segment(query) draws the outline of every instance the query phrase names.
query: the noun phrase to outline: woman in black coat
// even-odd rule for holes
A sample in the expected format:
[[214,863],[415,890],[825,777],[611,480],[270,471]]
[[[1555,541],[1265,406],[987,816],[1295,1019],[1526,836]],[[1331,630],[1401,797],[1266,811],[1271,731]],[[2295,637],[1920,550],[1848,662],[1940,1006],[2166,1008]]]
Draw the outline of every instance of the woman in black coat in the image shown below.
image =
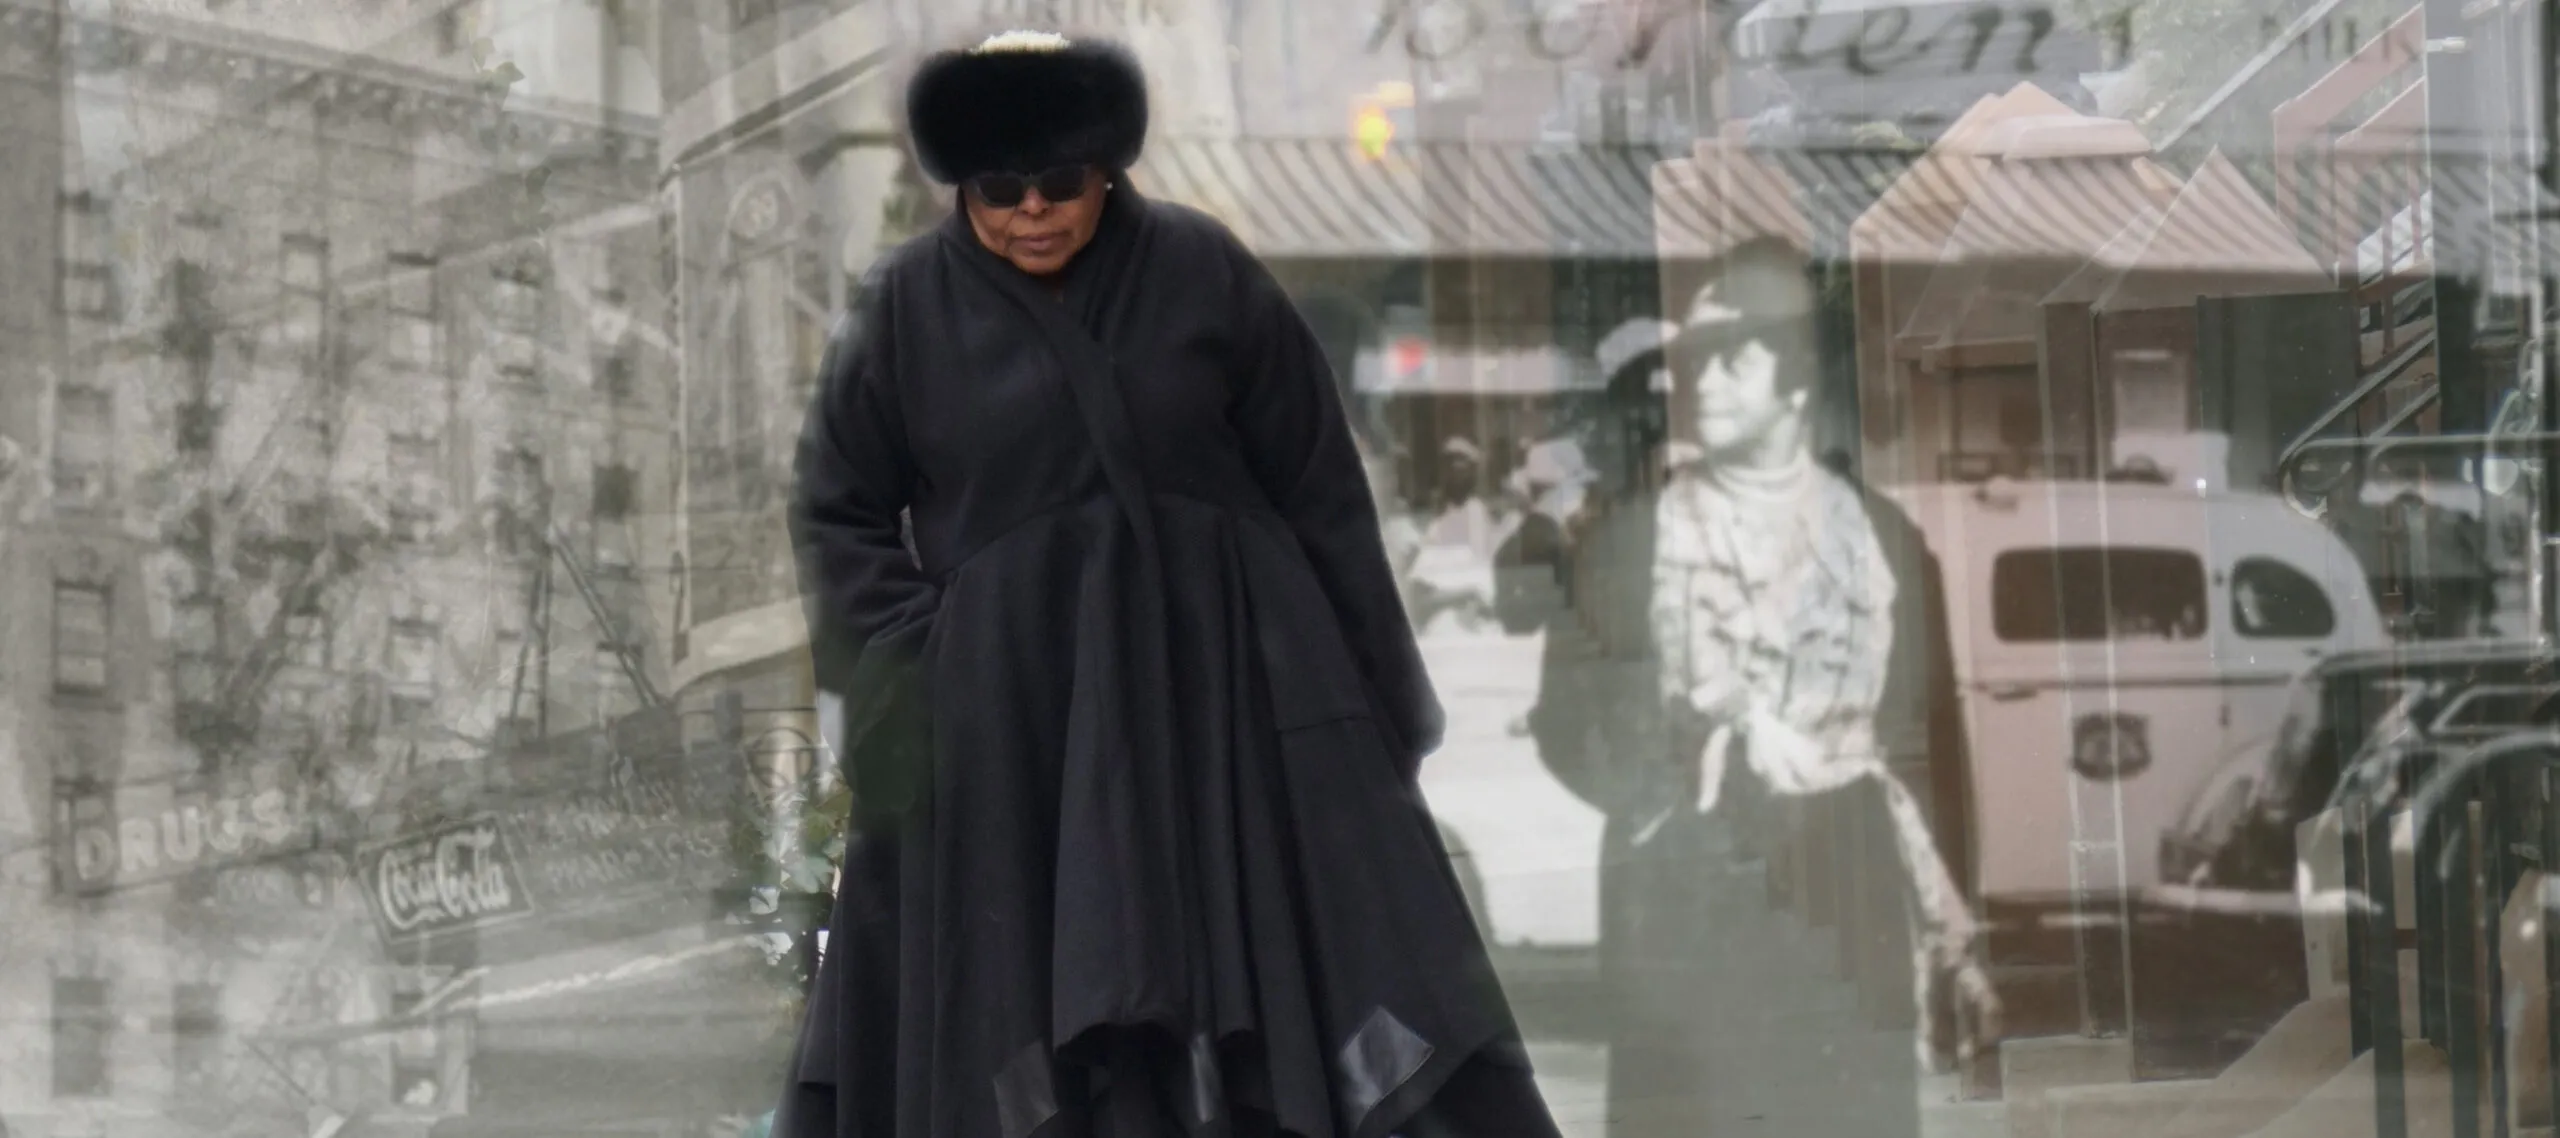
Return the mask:
[[925,61],[906,92],[911,131],[924,170],[964,189],[955,215],[876,266],[831,345],[801,445],[793,517],[822,685],[847,698],[845,766],[857,800],[856,832],[777,1130],[785,1138],[1061,1138],[1072,1135],[1553,1135],[1507,1007],[1413,776],[1441,735],[1441,715],[1381,547],[1379,523],[1322,349],[1264,266],[1207,216],[1141,198],[1126,177],[1146,133],[1144,77],[1122,48],[1011,32]]

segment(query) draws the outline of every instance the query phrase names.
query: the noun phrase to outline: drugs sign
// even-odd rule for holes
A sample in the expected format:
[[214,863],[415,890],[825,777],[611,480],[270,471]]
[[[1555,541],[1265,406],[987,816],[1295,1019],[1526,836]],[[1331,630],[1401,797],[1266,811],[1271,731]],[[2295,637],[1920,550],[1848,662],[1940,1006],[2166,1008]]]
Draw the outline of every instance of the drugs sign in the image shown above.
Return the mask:
[[502,829],[495,818],[481,816],[369,851],[362,859],[361,870],[371,909],[387,941],[410,941],[431,934],[477,929],[531,914],[535,910]]

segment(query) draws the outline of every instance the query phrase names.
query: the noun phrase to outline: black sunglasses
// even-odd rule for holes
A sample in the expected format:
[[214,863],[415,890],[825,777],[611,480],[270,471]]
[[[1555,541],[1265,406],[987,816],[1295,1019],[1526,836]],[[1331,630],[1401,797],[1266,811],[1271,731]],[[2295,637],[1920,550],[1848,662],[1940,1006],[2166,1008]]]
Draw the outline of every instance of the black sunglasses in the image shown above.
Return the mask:
[[1087,166],[1078,164],[1057,166],[1034,174],[1002,172],[981,173],[968,179],[967,185],[971,193],[983,204],[996,208],[1012,208],[1020,205],[1030,190],[1036,188],[1044,200],[1053,203],[1070,202],[1084,195],[1090,178]]

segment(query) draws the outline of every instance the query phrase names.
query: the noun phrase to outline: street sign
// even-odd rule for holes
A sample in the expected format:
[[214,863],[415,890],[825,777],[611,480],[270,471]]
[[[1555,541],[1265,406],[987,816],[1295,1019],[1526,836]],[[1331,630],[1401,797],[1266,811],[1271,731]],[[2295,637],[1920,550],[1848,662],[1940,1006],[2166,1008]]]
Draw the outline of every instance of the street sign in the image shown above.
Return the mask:
[[64,799],[57,806],[56,874],[64,891],[87,894],[175,879],[196,871],[252,863],[286,853],[313,849],[318,841],[309,789],[297,787],[226,793],[181,793],[154,809],[139,792],[99,793]]

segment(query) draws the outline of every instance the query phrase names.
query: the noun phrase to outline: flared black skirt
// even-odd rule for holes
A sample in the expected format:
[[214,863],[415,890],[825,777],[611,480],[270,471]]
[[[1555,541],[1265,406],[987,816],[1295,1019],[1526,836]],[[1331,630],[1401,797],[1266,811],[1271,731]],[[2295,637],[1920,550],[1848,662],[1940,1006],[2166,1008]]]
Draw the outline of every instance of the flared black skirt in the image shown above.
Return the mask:
[[1339,632],[1317,619],[1323,595],[1278,519],[1168,497],[1158,508],[1170,644],[1163,686],[1121,706],[1157,709],[1178,741],[1170,770],[1127,770],[1143,760],[1090,744],[1087,704],[1132,696],[1088,645],[1113,636],[1111,594],[1133,555],[1106,502],[1036,520],[969,560],[951,580],[926,651],[933,733],[930,794],[895,826],[854,837],[776,1128],[779,1138],[1149,1138],[1176,1135],[1297,1135],[1306,1138],[1554,1135],[1508,1008],[1431,817],[1388,730],[1337,682],[1358,672]]

